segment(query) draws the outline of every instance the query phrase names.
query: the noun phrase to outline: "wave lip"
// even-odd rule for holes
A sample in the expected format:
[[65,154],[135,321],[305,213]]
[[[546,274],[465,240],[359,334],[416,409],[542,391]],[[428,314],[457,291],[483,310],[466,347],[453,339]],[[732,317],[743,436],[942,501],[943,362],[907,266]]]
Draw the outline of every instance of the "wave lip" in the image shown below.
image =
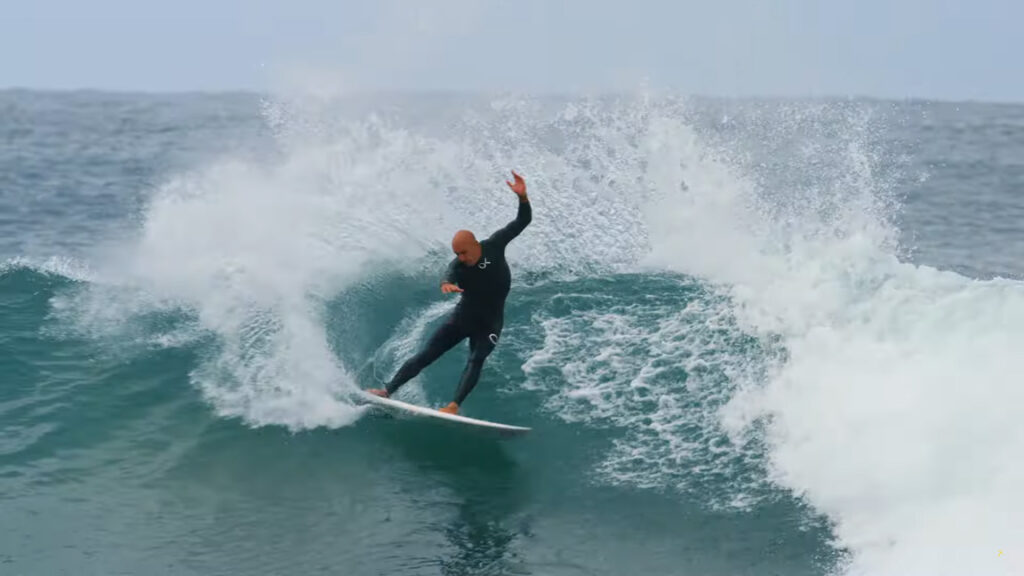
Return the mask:
[[85,263],[79,260],[67,257],[53,256],[44,259],[21,256],[16,256],[0,264],[0,275],[21,271],[29,271],[48,276],[54,276],[73,281],[84,282],[90,282],[96,280],[95,272]]

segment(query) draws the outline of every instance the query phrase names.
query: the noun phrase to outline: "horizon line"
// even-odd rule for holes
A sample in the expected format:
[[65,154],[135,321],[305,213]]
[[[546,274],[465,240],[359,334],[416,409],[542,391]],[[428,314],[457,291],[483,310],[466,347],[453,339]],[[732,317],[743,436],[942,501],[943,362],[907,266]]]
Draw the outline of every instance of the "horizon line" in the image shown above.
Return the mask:
[[[636,95],[646,92],[653,96],[672,96],[696,100],[745,101],[867,101],[913,103],[992,105],[1011,106],[1024,104],[1024,100],[909,96],[900,97],[863,94],[781,94],[723,95],[663,89],[651,90],[567,90],[519,91],[420,88],[376,88],[370,89],[329,91],[324,97],[328,99],[373,96],[429,96],[500,97],[519,96],[533,98],[579,98]],[[302,91],[291,90],[219,89],[182,89],[160,90],[82,87],[78,88],[40,88],[21,86],[0,86],[0,94],[6,93],[85,94],[156,97],[163,96],[238,96],[269,97],[280,95],[302,94]],[[318,95],[312,90],[309,95]]]

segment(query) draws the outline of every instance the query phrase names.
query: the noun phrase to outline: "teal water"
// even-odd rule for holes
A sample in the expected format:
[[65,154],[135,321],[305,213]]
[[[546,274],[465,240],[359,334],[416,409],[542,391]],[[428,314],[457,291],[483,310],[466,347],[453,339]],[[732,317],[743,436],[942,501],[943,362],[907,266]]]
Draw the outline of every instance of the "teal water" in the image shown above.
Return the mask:
[[[1017,189],[1024,179],[1016,143],[1023,127],[1021,107],[916,103],[418,99],[314,103],[239,96],[160,96],[7,92],[0,97],[0,374],[0,574],[915,574],[1010,573],[1021,566],[1017,459],[1021,394],[1015,384],[1023,316]],[[353,402],[354,390],[379,383],[424,340],[453,303],[435,291],[451,230],[495,228],[514,216],[514,201],[501,183],[509,166],[525,173],[535,207],[534,221],[509,253],[515,279],[503,337],[463,413],[535,428],[512,442],[370,413]],[[466,356],[458,347],[402,391],[407,400],[439,406],[449,400]]]
[[[3,275],[4,316],[23,321],[4,333],[10,371],[4,387],[4,528],[5,560],[18,573],[79,573],[83,564],[93,573],[441,573],[445,574],[562,573],[621,573],[639,568],[659,573],[725,571],[761,574],[762,556],[787,573],[830,558],[821,527],[805,532],[806,511],[785,499],[759,506],[755,523],[747,512],[710,513],[699,503],[662,490],[640,491],[594,482],[589,473],[622,434],[597,428],[584,435],[537,410],[542,396],[515,391],[523,377],[516,349],[494,358],[495,375],[473,396],[473,415],[535,427],[532,436],[509,443],[419,422],[369,416],[340,429],[316,428],[294,432],[272,425],[254,428],[236,420],[219,418],[187,382],[208,341],[182,348],[152,349],[127,358],[92,341],[75,338],[40,339],[49,302],[60,293],[80,288],[66,279],[19,268]],[[577,298],[613,297],[623,285],[644,285],[644,280],[573,284],[529,291],[509,312],[526,316],[526,306],[547,302],[556,318],[589,307],[563,291],[585,289]],[[455,352],[430,370],[436,404],[462,369]],[[363,307],[392,300],[410,286],[376,287],[386,294],[360,297]],[[722,492],[724,486],[692,486],[693,496]],[[511,331],[526,349],[535,344],[521,327]],[[736,549],[749,556],[737,563]],[[367,329],[380,321],[367,317]]]

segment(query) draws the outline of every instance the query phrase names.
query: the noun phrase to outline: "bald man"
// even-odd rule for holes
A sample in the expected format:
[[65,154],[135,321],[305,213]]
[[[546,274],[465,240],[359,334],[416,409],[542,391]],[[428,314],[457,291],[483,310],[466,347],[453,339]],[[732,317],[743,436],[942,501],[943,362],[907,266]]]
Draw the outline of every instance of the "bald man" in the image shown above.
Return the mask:
[[470,353],[453,401],[440,410],[453,415],[476,385],[484,362],[498,343],[503,325],[504,304],[510,288],[511,274],[505,255],[506,246],[525,229],[533,217],[523,178],[513,171],[514,182],[506,182],[519,199],[517,218],[483,241],[478,241],[473,233],[467,230],[460,230],[453,236],[452,249],[455,255],[442,278],[440,288],[442,293],[461,293],[461,298],[453,312],[431,337],[423,349],[405,362],[384,389],[372,389],[368,392],[387,398],[442,355],[464,339],[469,338]]

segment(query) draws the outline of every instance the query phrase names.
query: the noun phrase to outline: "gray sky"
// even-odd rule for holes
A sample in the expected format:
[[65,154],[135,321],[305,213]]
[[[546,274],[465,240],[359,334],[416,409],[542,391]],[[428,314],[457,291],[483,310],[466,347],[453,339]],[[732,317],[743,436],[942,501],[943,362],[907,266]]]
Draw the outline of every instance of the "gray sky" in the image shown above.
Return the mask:
[[634,90],[642,86],[705,95],[855,95],[1024,101],[1024,3],[1017,0],[733,0],[625,0],[614,2],[599,0],[403,0],[181,0],[153,2],[134,0],[13,0],[0,14],[0,87],[77,88],[160,91],[301,88],[311,90],[410,89],[425,90],[552,91]]

